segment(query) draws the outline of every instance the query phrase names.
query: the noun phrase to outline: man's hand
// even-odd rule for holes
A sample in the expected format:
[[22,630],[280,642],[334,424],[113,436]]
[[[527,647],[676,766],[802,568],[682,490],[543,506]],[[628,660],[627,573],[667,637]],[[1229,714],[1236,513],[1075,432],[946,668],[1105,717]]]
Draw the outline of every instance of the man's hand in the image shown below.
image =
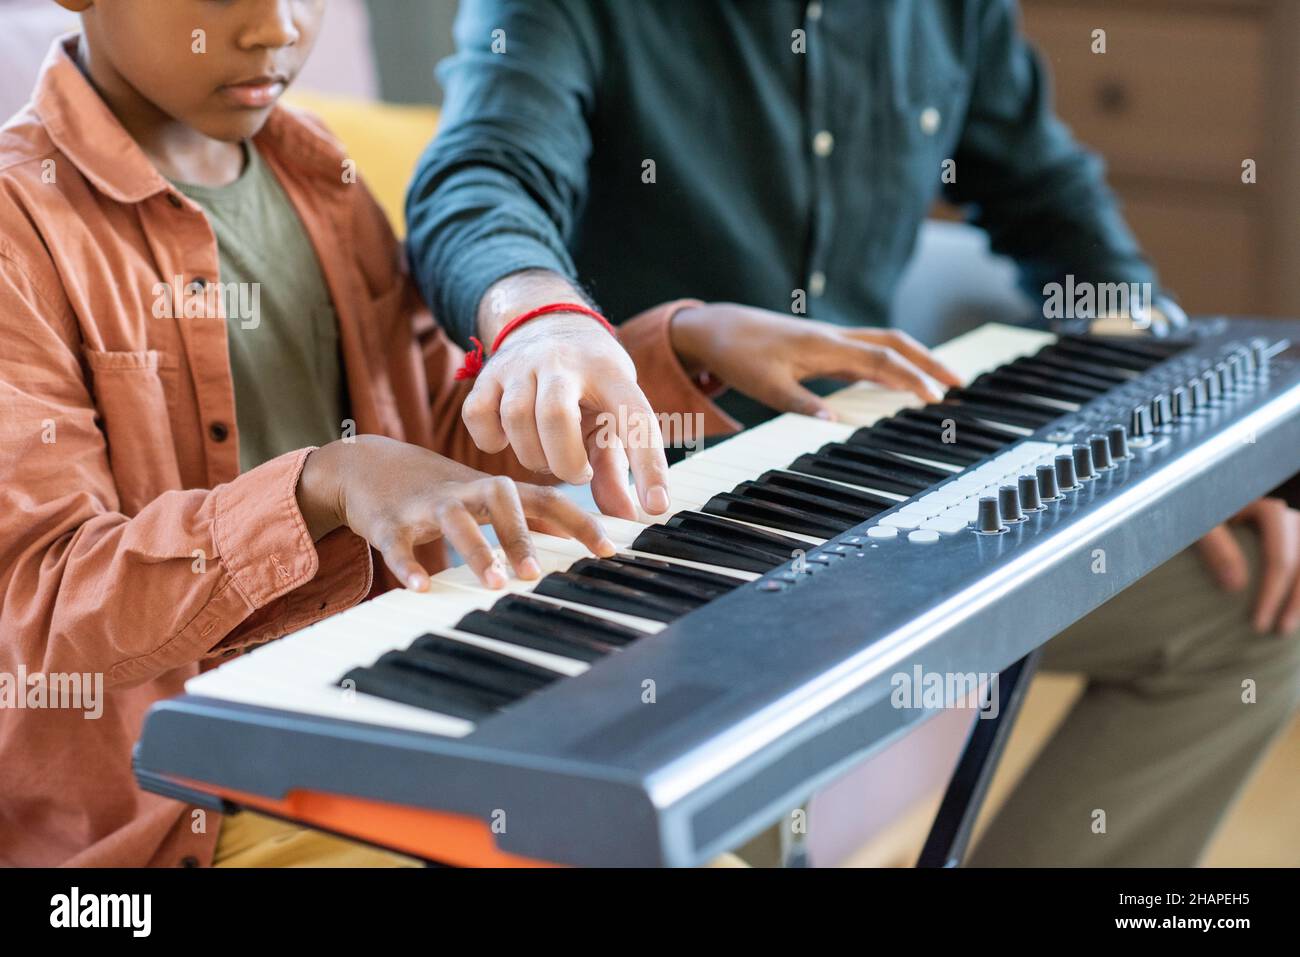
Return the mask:
[[[1288,634],[1300,627],[1300,513],[1278,498],[1263,498],[1251,504],[1232,519],[1232,523],[1252,523],[1259,532],[1261,564],[1259,589],[1254,604],[1253,625],[1258,633]],[[1242,591],[1249,583],[1249,570],[1246,557],[1225,524],[1214,529],[1198,543],[1202,559],[1221,587],[1232,592]]]
[[424,592],[429,586],[429,575],[415,557],[414,547],[445,537],[488,588],[505,586],[507,577],[478,526],[491,522],[516,574],[522,579],[538,579],[540,572],[528,532],[528,528],[576,538],[599,556],[608,557],[615,551],[598,522],[556,489],[516,483],[507,478],[489,476],[424,449],[380,436],[358,436],[354,440],[333,442],[308,454],[296,490],[299,509],[315,541],[344,524],[377,548],[391,572],[410,589]]
[[[669,509],[668,471],[658,419],[637,382],[635,365],[620,343],[587,315],[556,313],[536,318],[513,331],[486,363],[464,405],[461,416],[477,446],[490,454],[511,447],[524,467],[576,485],[591,482],[593,498],[603,513],[635,520],[636,505],[627,492],[629,465],[643,510],[658,515]],[[481,302],[477,322],[481,340],[490,343],[508,320],[546,302],[583,302],[583,296],[563,277],[539,270],[512,275],[496,283]],[[616,428],[601,428],[600,416]]]
[[848,381],[869,380],[893,389],[909,391],[926,401],[942,399],[941,385],[961,386],[961,379],[906,333],[895,330],[843,327],[823,322],[795,318],[755,308],[723,303],[683,309],[674,316],[672,327],[673,346],[689,370],[705,370],[737,390],[777,410],[831,418],[832,414],[824,401],[799,383],[811,378],[832,378]]

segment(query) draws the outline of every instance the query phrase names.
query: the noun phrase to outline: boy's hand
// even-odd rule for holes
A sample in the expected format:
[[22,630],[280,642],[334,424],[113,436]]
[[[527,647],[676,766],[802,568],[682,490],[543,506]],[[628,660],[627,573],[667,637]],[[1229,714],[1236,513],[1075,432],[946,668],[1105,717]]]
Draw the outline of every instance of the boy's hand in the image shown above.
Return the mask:
[[889,388],[910,391],[926,401],[942,399],[942,386],[961,386],[959,377],[907,334],[897,330],[844,327],[733,304],[719,303],[684,309],[674,316],[671,333],[674,349],[690,371],[708,371],[729,386],[779,411],[789,411],[826,418],[834,417],[823,401],[799,383],[814,378],[874,381]]
[[345,524],[379,550],[392,573],[411,590],[424,591],[429,587],[429,574],[415,558],[414,547],[445,537],[488,588],[503,588],[508,578],[478,526],[491,522],[518,578],[535,579],[541,575],[528,532],[529,527],[575,538],[601,557],[616,551],[598,522],[557,490],[486,475],[424,449],[380,436],[358,436],[355,440],[334,442],[307,455],[297,488],[298,505],[314,541]]

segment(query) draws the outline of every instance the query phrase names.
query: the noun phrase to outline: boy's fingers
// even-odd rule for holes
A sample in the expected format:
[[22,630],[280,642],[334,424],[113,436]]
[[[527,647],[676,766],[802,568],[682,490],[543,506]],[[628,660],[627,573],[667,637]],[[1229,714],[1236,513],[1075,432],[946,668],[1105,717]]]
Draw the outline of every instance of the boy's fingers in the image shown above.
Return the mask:
[[608,388],[601,397],[603,411],[613,415],[618,428],[617,434],[628,458],[642,507],[650,514],[661,514],[669,508],[668,481],[668,468],[658,421],[642,391],[634,384],[615,385]]
[[1244,554],[1227,526],[1221,525],[1214,528],[1198,542],[1198,550],[1207,569],[1220,587],[1230,592],[1235,592],[1245,588],[1248,582],[1248,565]]
[[438,510],[437,519],[443,535],[485,586],[494,589],[503,588],[507,581],[505,570],[497,559],[476,521],[459,501],[444,503]]
[[410,537],[399,534],[395,534],[382,540],[371,543],[380,551],[386,565],[399,582],[411,591],[426,592],[430,586],[430,578],[427,572],[415,557]]
[[560,534],[578,541],[599,557],[609,557],[615,553],[615,547],[609,539],[599,521],[555,488],[523,484],[518,487],[524,513],[531,519],[538,520],[549,528],[557,529]]
[[791,378],[777,378],[756,388],[752,397],[777,411],[792,412],[828,420],[834,420],[834,414],[821,398]]
[[521,464],[532,471],[542,473],[548,471],[547,460],[537,433],[537,395],[536,380],[529,374],[505,388],[501,402],[501,421],[511,447]]
[[845,332],[857,339],[891,347],[905,357],[923,371],[938,381],[951,386],[962,386],[963,380],[928,349],[908,334],[899,330],[852,329]]
[[540,577],[541,571],[535,553],[517,486],[513,481],[507,478],[487,479],[487,510],[501,546],[518,577],[527,581]]
[[538,383],[535,410],[536,425],[542,451],[549,470],[562,481],[574,484],[584,484],[592,479],[592,469],[588,462],[582,427],[581,393],[574,378],[567,374],[547,374]]
[[509,440],[501,424],[500,413],[502,391],[498,379],[486,370],[478,379],[462,407],[462,419],[477,447],[488,453],[498,453],[508,446]]
[[943,393],[931,379],[902,355],[888,347],[853,341],[845,344],[852,367],[860,376],[893,388],[911,392],[928,403],[943,399]]

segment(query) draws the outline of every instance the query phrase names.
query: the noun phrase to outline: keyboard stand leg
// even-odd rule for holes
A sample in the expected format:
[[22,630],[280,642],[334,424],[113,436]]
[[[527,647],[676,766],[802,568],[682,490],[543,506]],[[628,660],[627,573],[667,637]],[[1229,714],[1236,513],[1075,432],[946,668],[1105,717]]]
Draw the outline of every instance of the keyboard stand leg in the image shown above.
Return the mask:
[[998,681],[999,710],[996,718],[976,718],[917,863],[918,867],[958,867],[964,858],[976,820],[1001,755],[1010,734],[1036,668],[1041,651],[1037,649],[1000,673]]

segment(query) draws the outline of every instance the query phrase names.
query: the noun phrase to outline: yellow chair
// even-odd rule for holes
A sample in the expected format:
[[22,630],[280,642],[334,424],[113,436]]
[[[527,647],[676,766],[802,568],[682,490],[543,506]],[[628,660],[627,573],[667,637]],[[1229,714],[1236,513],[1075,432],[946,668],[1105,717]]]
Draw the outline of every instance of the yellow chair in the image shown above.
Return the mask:
[[294,90],[286,99],[287,104],[307,111],[318,117],[345,146],[359,173],[376,196],[398,235],[405,236],[404,199],[419,157],[436,132],[440,113],[435,107],[401,105],[332,96]]

